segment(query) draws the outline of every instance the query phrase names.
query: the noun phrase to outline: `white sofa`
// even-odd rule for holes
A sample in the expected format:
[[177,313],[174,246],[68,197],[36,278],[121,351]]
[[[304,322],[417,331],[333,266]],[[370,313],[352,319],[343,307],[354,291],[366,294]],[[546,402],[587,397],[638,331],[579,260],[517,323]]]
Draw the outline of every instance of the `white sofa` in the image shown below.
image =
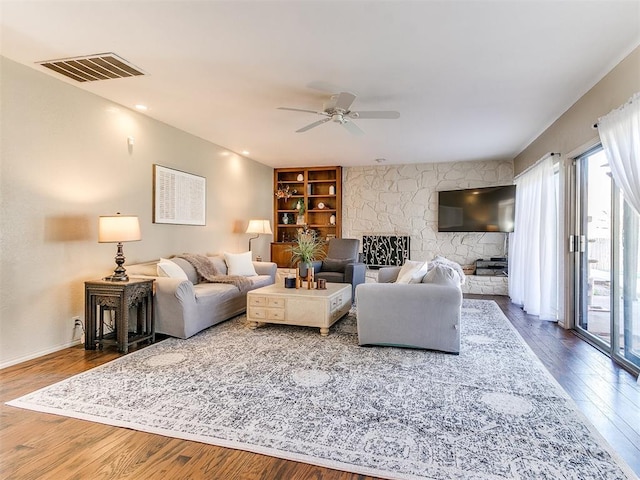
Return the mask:
[[462,296],[460,284],[463,279],[450,267],[442,265],[430,268],[429,272],[415,275],[411,283],[395,283],[401,267],[385,267],[379,270],[378,283],[367,283],[358,285],[356,291],[358,339],[360,345],[371,345],[429,349],[457,354],[460,350],[460,327]]
[[[155,278],[154,312],[156,332],[180,338],[187,338],[205,329],[242,313],[246,310],[246,292],[242,293],[236,286],[229,284],[203,282],[192,265],[184,259],[173,257],[172,261],[181,267],[188,279],[174,278],[158,275],[157,265],[159,260],[126,266],[127,274],[133,278]],[[277,264],[270,262],[252,262],[257,275],[247,277],[251,283],[250,290],[275,283]],[[228,274],[227,265],[222,255],[208,256],[220,274]]]

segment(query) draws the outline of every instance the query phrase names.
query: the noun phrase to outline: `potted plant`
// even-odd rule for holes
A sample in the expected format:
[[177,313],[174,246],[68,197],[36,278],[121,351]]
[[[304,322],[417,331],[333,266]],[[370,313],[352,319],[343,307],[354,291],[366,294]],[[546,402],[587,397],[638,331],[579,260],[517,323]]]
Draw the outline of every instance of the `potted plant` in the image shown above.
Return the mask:
[[306,231],[302,233],[299,233],[296,242],[290,248],[292,256],[292,264],[300,263],[298,267],[300,277],[306,277],[310,268],[313,273],[313,262],[317,260],[321,260],[325,255],[324,247],[325,243],[312,231]]

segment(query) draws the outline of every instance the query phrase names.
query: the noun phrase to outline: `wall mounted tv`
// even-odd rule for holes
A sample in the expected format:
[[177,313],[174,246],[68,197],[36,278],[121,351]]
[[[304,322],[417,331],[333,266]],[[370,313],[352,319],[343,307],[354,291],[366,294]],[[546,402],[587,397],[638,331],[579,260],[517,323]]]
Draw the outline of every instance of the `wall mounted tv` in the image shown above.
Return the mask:
[[500,186],[438,192],[438,232],[514,232],[516,186],[512,185]]

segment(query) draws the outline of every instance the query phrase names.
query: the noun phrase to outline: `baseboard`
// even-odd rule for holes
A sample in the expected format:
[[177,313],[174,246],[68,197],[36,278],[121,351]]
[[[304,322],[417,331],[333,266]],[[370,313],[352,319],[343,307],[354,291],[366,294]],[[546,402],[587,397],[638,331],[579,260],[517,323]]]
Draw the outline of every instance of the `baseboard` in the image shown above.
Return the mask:
[[65,344],[56,346],[15,359],[6,362],[0,363],[0,370],[14,365],[34,359],[48,354],[57,352],[61,350],[75,346],[82,343],[82,339],[77,339]]

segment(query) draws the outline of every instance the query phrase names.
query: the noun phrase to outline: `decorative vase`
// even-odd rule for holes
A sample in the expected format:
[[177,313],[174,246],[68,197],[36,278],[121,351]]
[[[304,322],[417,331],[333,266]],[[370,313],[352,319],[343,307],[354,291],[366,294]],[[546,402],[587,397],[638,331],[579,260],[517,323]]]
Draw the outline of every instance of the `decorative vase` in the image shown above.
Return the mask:
[[302,182],[304,179],[304,177],[302,173],[301,173],[297,175],[297,181],[298,181]]
[[285,224],[285,225],[289,223],[289,219],[287,214],[283,214],[282,223]]
[[335,187],[334,185],[330,185],[329,188],[329,195],[335,195]]
[[304,215],[298,215],[296,219],[296,224],[299,225],[305,225],[305,222]]
[[335,215],[332,214],[330,217],[329,221],[330,225],[335,225],[336,223],[336,219]]

